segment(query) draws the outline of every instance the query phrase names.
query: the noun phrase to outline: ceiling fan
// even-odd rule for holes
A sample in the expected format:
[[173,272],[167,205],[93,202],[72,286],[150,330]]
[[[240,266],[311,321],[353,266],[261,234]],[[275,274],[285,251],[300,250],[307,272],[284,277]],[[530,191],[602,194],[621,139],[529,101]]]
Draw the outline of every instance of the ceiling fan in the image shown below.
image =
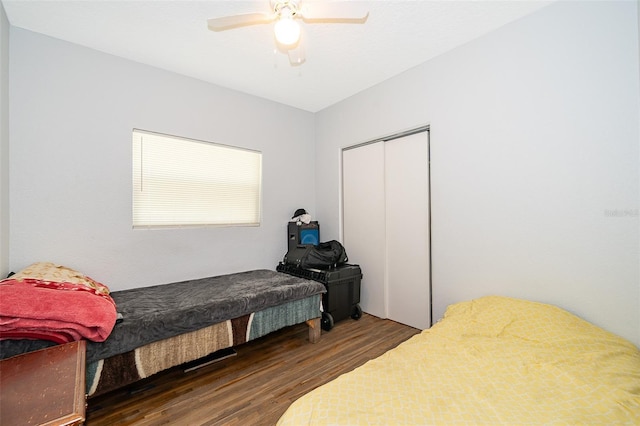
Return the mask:
[[366,22],[369,14],[360,2],[334,1],[270,0],[272,13],[252,13],[228,16],[208,19],[208,28],[216,32],[228,30],[246,26],[261,24],[267,24],[275,21],[274,33],[278,49],[288,54],[291,65],[296,66],[306,62],[301,40],[301,30],[298,19],[308,24],[321,23],[348,23],[361,24]]

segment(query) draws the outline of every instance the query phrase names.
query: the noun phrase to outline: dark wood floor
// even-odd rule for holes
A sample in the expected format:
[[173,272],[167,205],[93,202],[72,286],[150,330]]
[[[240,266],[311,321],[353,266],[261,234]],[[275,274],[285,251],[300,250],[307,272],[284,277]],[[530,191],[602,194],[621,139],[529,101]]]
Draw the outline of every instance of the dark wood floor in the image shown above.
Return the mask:
[[392,321],[365,314],[359,321],[348,319],[338,322],[330,332],[323,331],[319,344],[308,343],[308,327],[303,324],[284,329],[236,348],[237,355],[188,373],[176,368],[153,376],[126,389],[89,399],[86,425],[152,425],[169,424],[192,425],[274,425],[291,403],[302,395],[382,354],[420,331]]

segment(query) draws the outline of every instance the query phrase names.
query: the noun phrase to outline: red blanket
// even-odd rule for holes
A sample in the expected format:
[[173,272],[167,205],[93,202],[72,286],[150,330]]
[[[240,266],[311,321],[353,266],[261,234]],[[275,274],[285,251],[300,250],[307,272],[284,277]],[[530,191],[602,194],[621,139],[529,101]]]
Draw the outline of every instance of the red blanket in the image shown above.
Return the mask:
[[110,335],[116,320],[116,307],[107,287],[71,269],[48,263],[40,263],[33,265],[10,278],[0,281],[0,339],[40,339],[63,343],[83,339],[102,342]]

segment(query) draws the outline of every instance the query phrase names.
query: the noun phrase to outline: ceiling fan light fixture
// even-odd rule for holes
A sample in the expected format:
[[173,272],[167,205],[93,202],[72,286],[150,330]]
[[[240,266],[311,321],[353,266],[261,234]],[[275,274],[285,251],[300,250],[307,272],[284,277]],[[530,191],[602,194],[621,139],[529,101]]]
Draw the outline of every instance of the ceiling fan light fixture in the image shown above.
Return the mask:
[[301,30],[299,24],[293,19],[289,17],[282,17],[275,22],[274,30],[275,36],[277,41],[281,44],[285,46],[291,46],[296,44],[300,38],[300,34]]
[[304,44],[304,39],[307,35],[302,36],[302,29],[299,23],[301,21],[306,24],[329,23],[348,23],[361,24],[365,23],[369,15],[368,11],[359,6],[357,1],[315,1],[309,0],[302,6],[303,0],[270,0],[272,13],[247,13],[208,19],[207,24],[209,29],[216,32],[260,24],[274,23],[274,36],[277,50],[288,55],[290,64],[295,67],[305,63]]

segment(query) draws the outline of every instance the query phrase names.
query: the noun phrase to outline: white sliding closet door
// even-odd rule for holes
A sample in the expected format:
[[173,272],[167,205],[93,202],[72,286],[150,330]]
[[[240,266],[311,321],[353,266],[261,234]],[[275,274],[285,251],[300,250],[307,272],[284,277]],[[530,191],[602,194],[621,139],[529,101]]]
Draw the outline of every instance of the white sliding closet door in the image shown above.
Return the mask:
[[429,328],[431,319],[430,308],[429,236],[428,149],[427,133],[423,132],[394,140],[385,143],[385,187],[386,209],[386,269],[388,318],[421,329]]
[[361,306],[363,311],[383,318],[387,318],[422,329],[429,328],[431,317],[430,276],[428,131],[395,139],[373,143],[343,151],[343,241],[349,255],[350,262],[361,265],[363,273],[361,288]]
[[351,263],[359,264],[363,272],[361,286],[360,305],[364,312],[386,319],[385,291],[384,282],[385,271],[384,267],[385,251],[383,231],[385,227],[384,160],[384,142],[379,142],[343,152],[343,242]]

